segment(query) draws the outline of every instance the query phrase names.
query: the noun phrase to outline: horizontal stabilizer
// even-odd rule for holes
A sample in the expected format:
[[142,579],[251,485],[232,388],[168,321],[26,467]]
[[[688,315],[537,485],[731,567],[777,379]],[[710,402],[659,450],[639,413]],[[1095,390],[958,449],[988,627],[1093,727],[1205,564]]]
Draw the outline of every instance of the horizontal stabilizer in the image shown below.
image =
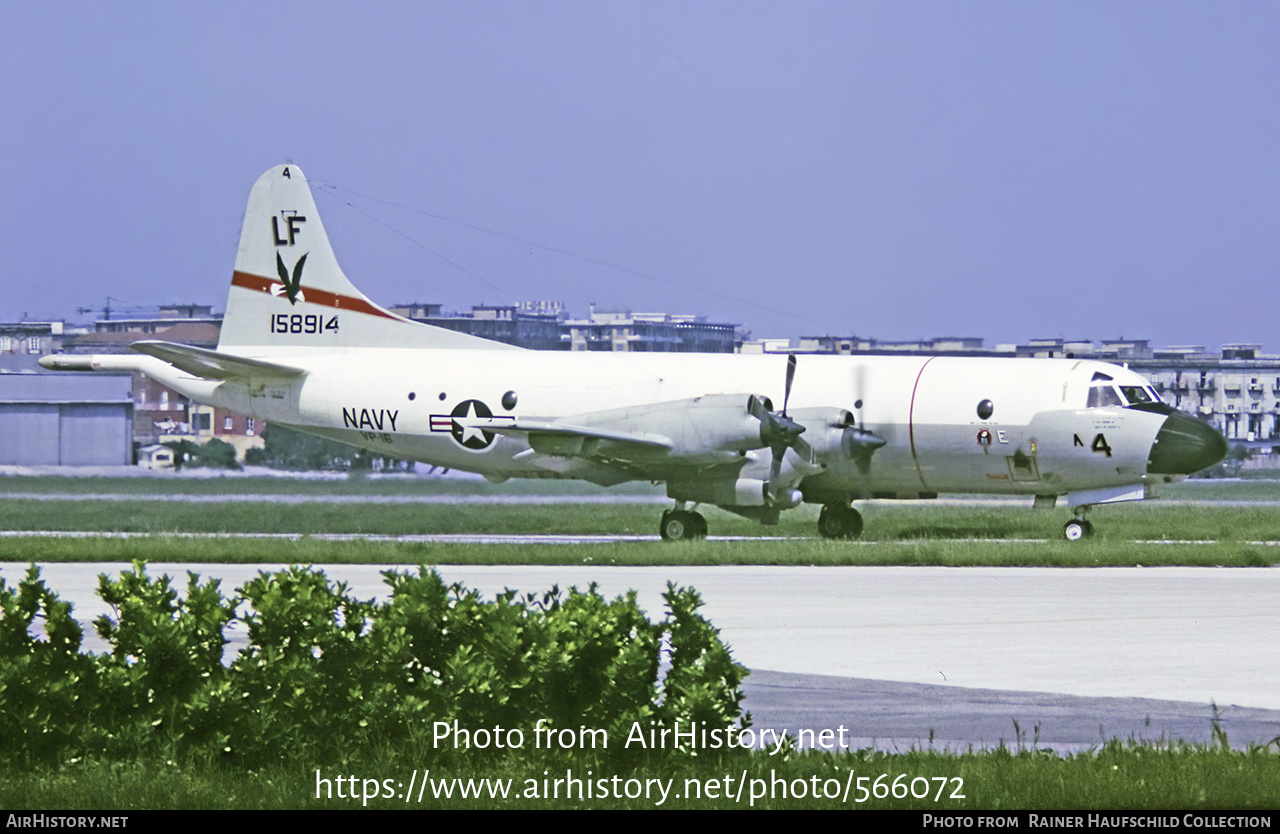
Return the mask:
[[304,375],[305,371],[297,368],[259,360],[246,358],[186,345],[154,340],[134,342],[131,349],[157,358],[183,371],[202,378],[219,380],[252,378],[263,379],[289,379]]

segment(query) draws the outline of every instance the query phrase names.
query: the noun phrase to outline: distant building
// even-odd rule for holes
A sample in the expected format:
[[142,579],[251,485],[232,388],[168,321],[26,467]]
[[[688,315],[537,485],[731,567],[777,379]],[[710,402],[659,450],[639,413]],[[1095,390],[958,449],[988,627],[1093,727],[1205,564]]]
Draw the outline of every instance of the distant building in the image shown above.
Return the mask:
[[736,324],[707,322],[704,316],[663,313],[633,313],[629,311],[598,311],[592,308],[587,319],[567,320],[562,325],[568,334],[571,350],[579,351],[734,353],[736,341]]
[[466,313],[444,314],[440,305],[417,302],[393,306],[391,311],[416,321],[525,348],[545,350],[733,353],[735,348],[736,325],[707,322],[703,316],[666,313],[640,313],[591,310],[586,319],[567,319],[562,302],[537,301],[505,305],[476,305]]
[[40,371],[38,361],[41,356],[63,351],[66,340],[78,331],[67,328],[63,321],[0,322],[0,373],[35,373]]
[[800,339],[798,353],[823,353],[841,355],[864,354],[877,355],[907,353],[923,353],[936,355],[973,354],[987,353],[983,339],[974,337],[942,337],[905,341],[893,341],[851,336],[842,337],[832,336],[807,336]]
[[167,446],[156,444],[142,447],[138,451],[138,458],[137,465],[143,468],[157,470],[174,468],[175,462],[174,450]]
[[790,352],[790,340],[783,338],[766,338],[762,339],[747,339],[738,344],[738,352],[744,354],[767,354],[786,353]]
[[1128,362],[1128,366],[1149,379],[1165,401],[1185,412],[1197,415],[1213,424],[1230,440],[1269,451],[1280,446],[1280,356],[1261,354],[1260,345],[1224,345],[1220,355],[1189,351],[1182,353],[1160,351],[1152,358]]
[[212,313],[212,307],[208,305],[184,304],[161,305],[154,316],[139,316],[135,315],[123,318],[105,318],[95,321],[94,328],[95,332],[124,332],[136,334],[161,334],[180,323],[187,325],[201,323],[210,324],[220,329],[222,315]]
[[[248,448],[262,448],[262,422],[224,409],[197,404],[142,373],[132,374],[133,439],[141,448],[179,439],[203,443],[215,437],[234,445],[241,460]],[[157,339],[209,349],[217,348],[223,318],[206,305],[182,304],[162,306],[155,316],[98,319],[91,330],[65,338],[63,348],[67,352],[83,354],[110,354],[127,352],[130,344],[141,339]]]
[[1037,358],[1069,358],[1094,352],[1094,346],[1092,340],[1068,340],[1060,338],[1049,338],[1045,339],[1030,339],[1026,345],[1014,345],[1006,347],[1006,351],[1020,357]]
[[132,409],[128,375],[82,374],[25,374],[0,374],[0,464],[28,466],[47,465],[77,466],[128,465],[133,462]]
[[81,354],[110,353],[125,353],[133,342],[145,339],[156,339],[212,349],[217,346],[223,316],[211,313],[211,308],[206,305],[171,305],[159,308],[160,313],[155,316],[95,320],[92,329],[67,338],[64,349],[68,352]]
[[439,304],[412,303],[394,306],[391,311],[416,321],[520,347],[544,350],[566,350],[569,344],[563,337],[560,323],[564,306],[558,302],[526,302],[513,305],[476,305],[467,313],[444,315]]

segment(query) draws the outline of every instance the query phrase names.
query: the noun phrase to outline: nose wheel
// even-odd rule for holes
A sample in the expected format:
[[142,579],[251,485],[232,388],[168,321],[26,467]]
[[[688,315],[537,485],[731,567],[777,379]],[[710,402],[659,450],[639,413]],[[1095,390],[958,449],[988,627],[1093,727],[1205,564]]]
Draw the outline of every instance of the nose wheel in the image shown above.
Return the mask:
[[1093,535],[1093,527],[1090,522],[1082,518],[1076,518],[1067,522],[1064,526],[1064,537],[1069,541],[1080,541]]
[[661,538],[665,541],[672,541],[702,539],[707,536],[707,524],[705,519],[700,513],[684,510],[668,510],[662,514],[659,531]]

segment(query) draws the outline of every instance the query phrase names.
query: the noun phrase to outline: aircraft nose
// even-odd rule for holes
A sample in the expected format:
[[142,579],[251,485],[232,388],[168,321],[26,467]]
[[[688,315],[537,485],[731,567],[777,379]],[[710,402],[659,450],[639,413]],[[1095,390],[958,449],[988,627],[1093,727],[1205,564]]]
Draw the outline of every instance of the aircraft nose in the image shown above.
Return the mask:
[[1175,411],[1167,417],[1152,446],[1147,467],[1148,474],[1190,474],[1220,462],[1227,454],[1227,442],[1223,435],[1207,423],[1183,413]]

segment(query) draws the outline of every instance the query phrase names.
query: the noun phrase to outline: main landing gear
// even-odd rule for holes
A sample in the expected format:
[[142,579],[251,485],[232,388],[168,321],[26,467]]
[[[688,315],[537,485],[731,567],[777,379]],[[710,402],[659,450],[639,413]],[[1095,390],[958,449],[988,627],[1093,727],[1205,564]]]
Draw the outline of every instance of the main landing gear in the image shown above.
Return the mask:
[[662,516],[659,530],[661,538],[665,541],[671,541],[701,539],[705,538],[707,534],[707,523],[704,517],[699,513],[682,509],[666,510]]
[[[818,522],[818,531],[824,539],[857,539],[863,531],[863,520],[861,514],[850,506],[838,503],[830,503],[823,506]],[[693,540],[706,538],[708,530],[706,519],[699,513],[684,509],[679,505],[674,509],[664,511],[659,526],[660,537],[665,541]]]
[[841,504],[831,503],[823,506],[818,521],[818,531],[823,538],[832,539],[855,539],[861,535],[863,528],[863,520],[861,514],[851,507]]

